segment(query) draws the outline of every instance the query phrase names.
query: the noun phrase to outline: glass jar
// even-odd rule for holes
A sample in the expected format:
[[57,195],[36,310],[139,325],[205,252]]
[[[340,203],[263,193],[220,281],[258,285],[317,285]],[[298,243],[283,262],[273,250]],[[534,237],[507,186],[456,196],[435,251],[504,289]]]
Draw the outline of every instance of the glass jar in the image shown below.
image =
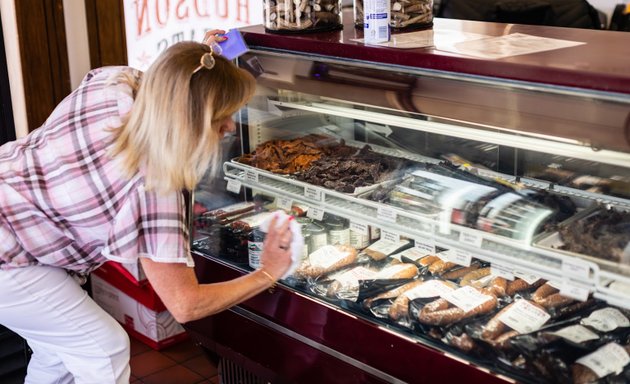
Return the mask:
[[328,244],[333,245],[350,245],[350,230],[348,221],[342,218],[328,218],[325,223],[328,229]]
[[296,33],[311,32],[342,29],[342,0],[263,0],[264,18],[264,24],[266,31],[274,33]]
[[261,257],[263,250],[263,245],[265,237],[265,233],[260,230],[256,228],[252,230],[248,237],[247,245],[248,251],[248,263],[251,269],[258,269],[261,265]]
[[[425,28],[431,26],[433,21],[433,0],[390,0],[391,13],[390,26],[396,30],[417,29]],[[364,0],[354,0],[354,11],[355,27],[363,28],[364,24]]]
[[308,236],[309,240],[308,252],[312,253],[316,251],[320,248],[326,246],[328,243],[327,233],[326,229],[322,226],[315,223],[310,223],[302,228],[302,231],[305,236]]

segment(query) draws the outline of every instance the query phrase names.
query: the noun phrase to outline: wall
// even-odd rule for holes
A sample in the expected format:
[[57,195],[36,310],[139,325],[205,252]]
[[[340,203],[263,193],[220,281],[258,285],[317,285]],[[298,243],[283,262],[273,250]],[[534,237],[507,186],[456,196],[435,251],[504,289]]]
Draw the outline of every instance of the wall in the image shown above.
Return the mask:
[[14,1],[6,0],[0,1],[0,11],[4,35],[7,64],[9,76],[9,83],[11,94],[14,119],[16,130],[16,136],[20,137],[28,134],[28,123],[25,103],[24,88],[21,80],[23,76],[22,73],[16,18],[15,6]]
[[63,0],[66,32],[68,39],[68,50],[71,87],[73,89],[77,87],[85,75],[90,69],[90,61],[87,24],[86,19],[85,4],[85,0]]

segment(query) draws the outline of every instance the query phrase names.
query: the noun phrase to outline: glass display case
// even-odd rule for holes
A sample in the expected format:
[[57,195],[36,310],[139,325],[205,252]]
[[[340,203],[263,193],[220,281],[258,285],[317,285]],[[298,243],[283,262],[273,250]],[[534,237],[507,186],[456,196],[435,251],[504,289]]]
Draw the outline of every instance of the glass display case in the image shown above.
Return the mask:
[[[198,277],[206,283],[234,277],[255,269],[263,235],[256,228],[269,213],[279,208],[296,216],[305,237],[304,259],[295,274],[281,281],[277,288],[219,315],[185,326],[203,346],[272,382],[451,382],[465,378],[477,382],[585,382],[595,379],[625,382],[630,376],[630,139],[630,75],[622,63],[605,65],[598,59],[569,66],[575,55],[584,58],[605,48],[595,44],[611,37],[585,31],[527,26],[436,20],[434,30],[476,31],[495,36],[519,32],[585,42],[581,47],[496,60],[482,60],[429,49],[403,50],[364,46],[353,40],[361,37],[350,21],[343,31],[310,36],[272,37],[256,26],[243,30],[252,50],[237,61],[257,76],[258,92],[238,116],[239,131],[226,149],[222,176],[203,183],[194,194],[191,230]],[[630,38],[616,34],[616,47],[630,47]]]

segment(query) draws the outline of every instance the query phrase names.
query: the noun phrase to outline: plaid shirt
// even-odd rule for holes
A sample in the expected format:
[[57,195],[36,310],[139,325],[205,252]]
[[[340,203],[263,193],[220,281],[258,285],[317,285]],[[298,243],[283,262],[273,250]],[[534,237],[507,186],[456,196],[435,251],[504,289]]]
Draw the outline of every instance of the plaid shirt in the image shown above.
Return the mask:
[[141,73],[126,67],[108,67],[90,71],[78,88],[62,101],[43,125],[25,137],[0,147],[0,270],[39,264],[60,267],[83,274],[88,273],[108,260],[126,263],[135,262],[141,256],[164,262],[190,262],[188,235],[184,213],[184,201],[181,193],[162,195],[145,190],[143,175],[137,174],[129,180],[123,176],[120,156],[114,159],[108,154],[113,135],[109,128],[121,125],[123,116],[129,112],[133,103],[132,89],[127,85],[113,82],[111,76],[127,70],[139,79]]

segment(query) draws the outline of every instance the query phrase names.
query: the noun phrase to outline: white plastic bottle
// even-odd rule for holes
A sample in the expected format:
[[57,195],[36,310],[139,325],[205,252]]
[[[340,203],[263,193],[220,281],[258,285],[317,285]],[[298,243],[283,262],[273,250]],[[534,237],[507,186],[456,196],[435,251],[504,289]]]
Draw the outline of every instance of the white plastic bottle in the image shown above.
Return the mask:
[[390,0],[364,0],[364,40],[365,44],[375,44],[389,42],[390,40],[390,21],[391,15]]

